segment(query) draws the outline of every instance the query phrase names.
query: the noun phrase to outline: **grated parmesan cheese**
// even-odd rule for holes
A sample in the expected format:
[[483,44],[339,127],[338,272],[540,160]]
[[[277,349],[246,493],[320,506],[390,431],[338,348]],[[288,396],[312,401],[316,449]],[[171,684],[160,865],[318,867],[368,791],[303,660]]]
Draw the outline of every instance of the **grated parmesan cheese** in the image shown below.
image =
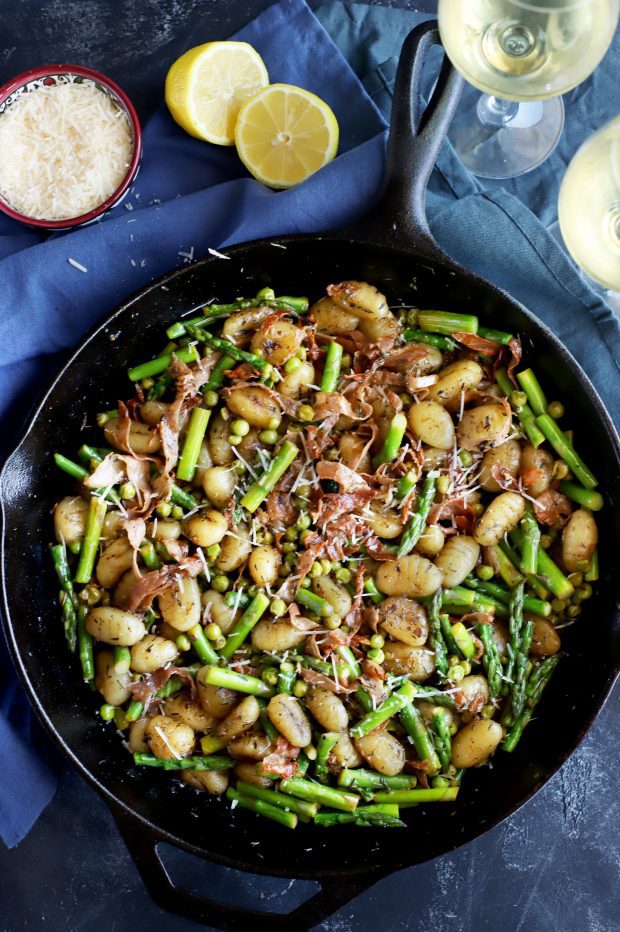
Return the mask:
[[131,127],[127,116],[109,95],[92,82],[76,83],[74,79],[66,82],[39,86],[22,94],[0,114],[0,194],[15,210],[31,218],[55,221],[75,218],[91,211],[112,195],[122,181],[131,160],[133,143]]

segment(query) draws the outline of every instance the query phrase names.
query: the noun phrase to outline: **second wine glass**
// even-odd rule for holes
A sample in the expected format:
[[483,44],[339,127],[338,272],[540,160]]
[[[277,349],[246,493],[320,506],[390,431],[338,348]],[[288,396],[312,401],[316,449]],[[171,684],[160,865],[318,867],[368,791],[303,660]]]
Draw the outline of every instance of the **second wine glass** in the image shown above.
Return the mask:
[[600,63],[611,43],[618,23],[620,0],[439,0],[438,15],[441,38],[449,58],[470,84],[484,93],[480,95],[470,89],[465,95],[451,128],[450,139],[467,168],[479,176],[494,179],[516,177],[540,165],[551,153],[559,140],[564,120],[564,109],[560,95],[570,90],[587,78]]

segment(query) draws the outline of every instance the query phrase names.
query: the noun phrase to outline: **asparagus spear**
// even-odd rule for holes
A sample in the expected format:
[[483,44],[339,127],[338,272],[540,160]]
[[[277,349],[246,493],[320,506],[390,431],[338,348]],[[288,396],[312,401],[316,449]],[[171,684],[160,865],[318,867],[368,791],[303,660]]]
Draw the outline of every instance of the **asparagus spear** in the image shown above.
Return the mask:
[[493,545],[489,548],[497,564],[499,573],[502,579],[510,588],[514,588],[518,584],[523,581],[523,576],[517,568],[521,561],[518,555],[502,540],[499,544]]
[[422,310],[418,314],[418,326],[424,331],[429,331],[435,333],[450,335],[456,332],[465,332],[475,334],[478,332],[478,319],[475,315],[470,315],[453,312],[443,311]]
[[189,511],[193,510],[197,507],[198,503],[194,497],[189,493],[185,491],[172,482],[171,485],[171,500],[176,504]]
[[517,379],[526,395],[530,405],[535,415],[541,415],[546,414],[548,404],[543,391],[532,369],[530,368],[517,373]]
[[355,679],[361,676],[361,668],[351,648],[347,645],[340,645],[336,648],[336,652],[343,662],[345,666],[350,679]]
[[[485,594],[502,603],[507,605],[510,600],[510,592],[498,584],[491,581],[483,581],[471,576],[464,581],[465,586],[473,588],[479,593]],[[524,610],[530,613],[543,617],[547,617],[552,613],[551,604],[547,601],[526,595],[524,597]]]
[[207,770],[220,771],[230,769],[235,766],[236,762],[229,757],[212,755],[206,756],[195,756],[179,759],[163,760],[146,753],[134,753],[134,762],[139,765],[155,767],[167,770],[193,770],[202,771]]
[[376,605],[384,601],[385,597],[378,589],[375,581],[372,576],[366,576],[364,580],[364,590],[370,597],[370,602]]
[[114,647],[114,660],[113,664],[114,672],[120,675],[127,673],[130,669],[131,665],[131,653],[128,647]]
[[538,553],[541,534],[540,529],[532,508],[530,504],[528,503],[520,525],[523,535],[523,543],[521,555],[520,567],[523,572],[533,574],[537,572],[538,560]]
[[278,675],[277,688],[277,692],[280,693],[292,694],[294,685],[296,678],[296,674],[295,665],[289,662],[285,662],[280,665]]
[[476,646],[465,626],[462,622],[458,622],[452,625],[452,634],[460,653],[466,660],[470,660],[476,653]]
[[214,391],[220,388],[224,382],[225,372],[234,368],[235,360],[232,356],[225,352],[223,352],[213,369],[209,379],[203,387],[203,392]]
[[[406,824],[396,816],[380,811],[378,807],[370,806],[360,808],[354,813],[318,813],[314,819],[315,824],[325,827],[343,824],[353,824],[360,827],[397,828],[406,828]],[[397,813],[399,808],[395,807]]]
[[444,772],[450,767],[451,761],[451,736],[448,718],[444,710],[440,708],[436,708],[433,712],[432,717],[432,725],[435,736],[435,743],[437,754]]
[[482,657],[482,661],[487,677],[491,696],[495,698],[500,694],[501,688],[501,672],[502,668],[498,650],[492,634],[491,626],[486,624],[480,624],[476,626],[476,631],[484,647],[484,652]]
[[107,509],[107,505],[105,501],[92,495],[90,502],[84,538],[80,553],[80,557],[75,576],[75,581],[82,584],[88,583],[91,578],[97,553],[104,520]]
[[207,756],[218,752],[226,747],[227,743],[225,740],[219,738],[214,735],[206,735],[200,739],[201,748],[203,755]]
[[[523,624],[523,612],[524,584],[522,581],[512,592],[509,607],[510,612],[509,619],[509,630],[510,638],[507,663],[506,666],[506,680],[512,680],[514,667],[519,651],[521,640],[521,635]],[[508,683],[505,683],[505,691],[507,692]]]
[[401,477],[396,487],[395,495],[398,500],[402,499],[414,489],[418,480],[418,474],[416,470],[412,470]]
[[305,821],[314,818],[318,811],[319,806],[315,803],[307,802],[282,792],[260,787],[238,780],[236,786],[237,791],[246,796],[261,800],[278,808],[287,810],[295,813]]
[[523,627],[520,639],[519,648],[515,661],[515,671],[514,680],[511,697],[511,713],[514,718],[518,718],[523,710],[525,699],[525,693],[528,663],[529,661],[529,651],[531,644],[534,627],[534,622],[528,621]]
[[264,697],[271,697],[273,693],[272,689],[261,680],[255,677],[243,674],[224,668],[216,666],[208,666],[201,674],[201,680],[204,684],[228,688],[242,693]]
[[563,460],[579,481],[586,489],[591,490],[598,486],[598,481],[575,450],[572,444],[553,419],[547,413],[536,418],[537,425],[556,452]]
[[294,829],[298,821],[298,816],[294,813],[279,808],[266,802],[261,799],[256,799],[248,795],[240,793],[231,787],[229,787],[226,793],[227,798],[236,805],[240,807],[264,816],[283,825],[288,828]]
[[441,765],[432,740],[425,725],[420,712],[414,704],[410,704],[401,711],[399,716],[400,722],[409,736],[420,761],[426,764],[426,772],[434,775],[440,771]]
[[586,573],[584,577],[587,582],[593,582],[599,580],[599,560],[598,551],[595,551],[592,557],[590,562],[590,566]]
[[308,589],[300,588],[296,596],[296,601],[313,613],[323,617],[330,617],[333,613],[333,606],[320,596]]
[[360,738],[366,735],[412,703],[417,691],[416,686],[407,680],[403,685],[390,696],[374,711],[369,713],[350,729],[350,735],[355,738]]
[[286,439],[266,471],[260,477],[248,490],[241,500],[240,504],[253,514],[267,496],[275,487],[280,479],[295,459],[299,452],[298,447]]
[[181,455],[176,471],[177,478],[188,482],[193,479],[201,447],[210,417],[210,410],[199,407],[195,407],[192,412]]
[[509,345],[514,336],[510,333],[480,326],[478,328],[478,335],[483,338],[505,346]]
[[443,787],[424,789],[396,790],[374,793],[374,800],[378,803],[393,803],[400,806],[408,806],[423,802],[451,802],[457,799],[459,791],[459,786],[451,786],[447,787]]
[[[55,453],[53,454],[56,465],[63,471],[72,477],[81,481],[88,477],[89,473],[85,468],[60,454]],[[97,489],[96,494],[117,504],[119,503],[120,499],[117,492],[113,489]],[[103,459],[99,455],[98,462]]]
[[280,788],[284,792],[305,800],[327,806],[331,808],[348,812],[353,812],[359,803],[360,797],[354,794],[323,785],[300,777],[293,777],[280,782]]
[[459,586],[442,590],[442,605],[448,604],[469,609],[473,607],[476,596],[475,592]]
[[384,442],[380,451],[373,459],[372,463],[375,470],[382,464],[393,461],[397,456],[404,436],[407,428],[407,418],[402,412],[398,412],[393,417],[390,423]]
[[562,481],[559,485],[559,491],[578,504],[593,511],[600,511],[605,503],[603,497],[599,492],[583,488],[583,486],[570,481]]
[[340,372],[343,349],[342,345],[333,339],[329,344],[327,351],[321,385],[321,391],[326,392],[334,392],[336,389]]
[[[534,413],[527,404],[514,410],[525,433],[533,446],[537,447],[544,442],[545,436],[537,425]],[[495,377],[497,383],[503,392],[509,399],[514,391],[514,387],[505,369],[497,371]]]
[[389,777],[376,772],[363,769],[345,769],[340,771],[337,782],[340,786],[357,788],[361,790],[376,789],[386,790],[405,789],[413,789],[417,784],[417,778],[412,775],[401,774]]
[[127,722],[133,722],[138,720],[142,715],[144,711],[144,704],[138,700],[132,700],[125,711],[125,717]]
[[438,673],[445,677],[447,673],[448,669],[447,648],[442,634],[439,610],[441,605],[442,597],[442,591],[440,587],[432,597],[428,605],[429,635],[429,646],[434,651],[435,657],[435,666]]
[[[531,719],[535,708],[540,700],[543,690],[547,685],[553,672],[559,661],[559,654],[545,659],[531,675],[530,680],[536,672],[537,682],[536,689],[531,696],[527,696],[527,706],[517,718],[501,746],[504,751],[511,752],[515,749],[525,728]],[[526,695],[529,688],[526,687]]]
[[187,329],[191,336],[211,347],[231,357],[235,360],[248,363],[263,373],[267,370],[270,371],[272,367],[266,360],[252,353],[239,348],[229,341],[215,336],[201,328],[187,325]]
[[458,655],[458,649],[452,633],[452,626],[448,614],[440,614],[440,625],[442,634],[449,654]]
[[230,659],[234,653],[243,643],[254,627],[258,622],[270,604],[269,599],[263,592],[259,592],[235,624],[227,636],[227,641],[225,646],[221,652],[221,656],[226,659]]
[[416,342],[434,346],[444,351],[449,352],[456,349],[456,343],[448,337],[426,332],[425,330],[405,329],[403,332],[403,338],[407,343]]
[[220,659],[218,654],[211,645],[206,637],[204,630],[200,624],[197,624],[187,631],[187,635],[192,644],[194,650],[203,664],[218,664]]
[[[150,378],[166,371],[171,364],[173,353],[169,352],[161,355],[150,361],[139,365],[128,370],[128,377],[132,382],[136,382],[146,378]],[[195,346],[192,345],[185,348],[181,348],[174,351],[174,355],[181,361],[187,364],[199,360],[199,353]]]
[[[542,577],[549,590],[558,598],[568,598],[574,593],[574,588],[570,580],[566,577],[544,549],[539,548],[537,564],[538,566],[538,575]],[[510,537],[517,546],[521,547],[523,540],[520,529],[516,528],[511,532]]]
[[332,749],[339,739],[338,733],[330,732],[323,732],[318,742],[317,749],[317,756],[315,762],[315,775],[318,780],[323,783],[327,783],[329,775],[328,759]]
[[93,649],[94,640],[85,627],[85,621],[88,610],[86,606],[82,605],[78,606],[77,621],[77,633],[78,649],[84,681],[87,682],[94,680],[95,673]]
[[61,588],[60,602],[66,641],[71,651],[75,651],[77,642],[78,620],[78,603],[74,588],[65,548],[62,544],[51,546],[51,556]]
[[417,502],[416,511],[411,518],[401,538],[397,553],[398,558],[408,554],[415,546],[421,537],[427,522],[429,512],[435,496],[436,488],[436,479],[428,474],[424,481],[420,495]]

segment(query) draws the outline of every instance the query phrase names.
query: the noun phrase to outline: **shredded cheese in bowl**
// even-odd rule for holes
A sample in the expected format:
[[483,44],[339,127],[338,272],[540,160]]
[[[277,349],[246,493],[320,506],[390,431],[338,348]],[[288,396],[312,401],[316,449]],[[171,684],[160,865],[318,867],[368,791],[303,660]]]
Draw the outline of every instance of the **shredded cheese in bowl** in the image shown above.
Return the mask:
[[0,195],[11,208],[26,217],[46,221],[70,220],[92,212],[113,195],[125,177],[132,158],[134,142],[132,127],[127,114],[110,95],[93,81],[78,79],[71,75],[62,75],[53,83],[37,82],[9,100],[0,115]]

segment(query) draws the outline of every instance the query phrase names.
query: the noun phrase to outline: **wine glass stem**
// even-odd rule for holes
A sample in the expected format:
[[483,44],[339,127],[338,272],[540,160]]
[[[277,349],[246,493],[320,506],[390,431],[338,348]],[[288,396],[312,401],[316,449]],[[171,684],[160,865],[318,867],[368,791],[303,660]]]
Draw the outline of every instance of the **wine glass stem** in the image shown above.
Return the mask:
[[477,106],[477,114],[480,120],[484,125],[489,126],[500,127],[508,125],[516,116],[519,110],[519,103],[507,100],[488,94],[482,94],[479,99]]

